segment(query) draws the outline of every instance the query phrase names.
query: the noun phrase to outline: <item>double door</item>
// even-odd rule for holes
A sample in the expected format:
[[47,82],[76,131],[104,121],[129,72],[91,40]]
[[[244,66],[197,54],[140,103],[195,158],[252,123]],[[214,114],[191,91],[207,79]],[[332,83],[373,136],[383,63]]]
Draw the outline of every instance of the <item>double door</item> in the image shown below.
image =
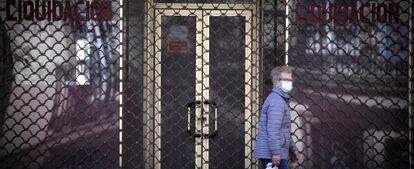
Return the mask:
[[150,160],[148,167],[153,168],[195,169],[224,168],[229,169],[252,168],[253,159],[251,153],[255,135],[253,126],[257,117],[258,107],[258,99],[257,72],[258,64],[256,53],[252,51],[256,43],[252,38],[254,34],[252,12],[251,10],[215,10],[155,9],[153,33],[150,38],[153,37],[154,49],[147,56],[148,65],[146,71],[147,76],[146,85],[148,98],[146,102],[146,120],[151,121],[150,126],[146,127],[144,134],[153,138],[144,140],[151,151],[145,159]]

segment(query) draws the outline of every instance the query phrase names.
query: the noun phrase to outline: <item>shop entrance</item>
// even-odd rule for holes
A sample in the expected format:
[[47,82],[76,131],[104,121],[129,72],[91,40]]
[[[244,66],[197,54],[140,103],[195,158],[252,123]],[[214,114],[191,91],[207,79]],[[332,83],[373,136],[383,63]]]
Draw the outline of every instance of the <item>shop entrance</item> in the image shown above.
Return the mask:
[[152,126],[146,127],[145,135],[152,135],[153,140],[146,139],[146,145],[153,148],[153,154],[147,154],[148,168],[175,168],[179,169],[198,168],[251,168],[253,160],[251,153],[253,144],[252,139],[255,135],[252,129],[255,119],[253,112],[257,113],[258,106],[257,65],[256,53],[252,52],[255,42],[251,40],[254,32],[252,28],[253,21],[252,10],[217,10],[165,9],[155,9],[153,33],[147,35],[153,39],[154,47],[152,52],[148,52],[147,57],[146,82],[147,96],[152,99],[146,101],[145,120],[151,121]]

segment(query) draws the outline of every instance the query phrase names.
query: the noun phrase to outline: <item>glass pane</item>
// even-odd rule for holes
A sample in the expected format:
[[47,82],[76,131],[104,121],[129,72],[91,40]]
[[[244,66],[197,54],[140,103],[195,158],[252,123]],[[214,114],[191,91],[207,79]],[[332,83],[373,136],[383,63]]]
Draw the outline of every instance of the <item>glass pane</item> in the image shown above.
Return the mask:
[[162,168],[194,168],[194,139],[188,135],[186,131],[187,127],[187,111],[186,104],[195,100],[195,33],[196,17],[168,16],[162,17],[162,28],[161,71],[161,126],[161,162]]
[[[244,168],[244,151],[245,147],[244,140],[245,104],[244,106],[245,98],[245,59],[249,59],[245,56],[245,17],[222,17],[210,17],[210,25],[210,70],[211,100],[218,104],[218,134],[210,140],[210,150],[211,168],[216,168],[237,169]],[[210,117],[214,118],[213,113],[210,113]],[[214,122],[210,125],[214,127]],[[215,129],[211,126],[210,130]]]

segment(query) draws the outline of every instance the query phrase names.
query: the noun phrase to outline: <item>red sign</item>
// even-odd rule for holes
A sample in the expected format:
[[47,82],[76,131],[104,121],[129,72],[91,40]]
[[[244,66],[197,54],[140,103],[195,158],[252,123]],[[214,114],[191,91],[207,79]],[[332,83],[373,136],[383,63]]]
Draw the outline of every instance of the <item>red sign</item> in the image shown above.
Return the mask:
[[185,53],[189,52],[189,44],[187,40],[185,39],[172,39],[174,40],[170,40],[168,43],[167,49],[169,53]]
[[[62,20],[66,21],[71,20],[88,21],[86,20],[104,21],[108,21],[112,19],[112,2],[108,0],[100,0],[96,1],[88,0],[77,0],[73,1],[69,0],[14,0],[6,0],[6,20],[11,21],[23,21],[21,20],[38,21],[44,20],[53,21],[58,21]],[[81,16],[80,13],[85,12],[85,15]],[[85,9],[83,12],[81,9]]]
[[356,23],[360,22],[365,23],[377,23],[398,22],[400,15],[400,5],[397,3],[363,3],[359,5],[355,2],[349,3],[333,3],[329,2],[325,3],[309,3],[303,4],[299,1],[296,6],[296,15],[295,24],[324,24],[332,22],[341,25],[349,21],[352,23]]

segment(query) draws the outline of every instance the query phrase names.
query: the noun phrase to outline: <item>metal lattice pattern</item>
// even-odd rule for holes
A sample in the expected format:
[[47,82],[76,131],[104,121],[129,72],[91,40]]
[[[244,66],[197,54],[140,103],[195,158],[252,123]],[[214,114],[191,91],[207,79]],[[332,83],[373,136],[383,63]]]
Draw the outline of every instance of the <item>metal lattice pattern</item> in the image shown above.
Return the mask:
[[[409,29],[409,20],[413,18],[409,14],[409,1],[401,1],[376,2],[368,1],[354,2],[330,1],[322,2],[305,1],[291,2],[286,10],[297,15],[289,17],[289,43],[288,48],[289,64],[295,67],[296,85],[296,90],[293,94],[295,102],[291,104],[295,116],[295,136],[298,142],[303,148],[304,160],[299,166],[305,168],[409,168],[408,85]],[[306,6],[319,6],[329,11],[343,11],[335,16],[309,16],[306,12]],[[369,4],[370,8],[362,7]]]
[[[269,76],[273,67],[286,64],[294,68],[294,87],[291,104],[293,138],[303,156],[298,163],[290,164],[292,168],[320,168],[325,169],[366,168],[409,168],[411,155],[409,151],[409,133],[412,128],[409,124],[409,85],[413,41],[409,34],[413,32],[410,21],[414,19],[409,7],[413,5],[410,0],[380,1],[351,1],[329,0],[323,1],[293,0],[287,1],[261,0],[157,0],[153,1],[89,0],[77,10],[68,10],[73,16],[66,21],[51,21],[46,18],[33,21],[20,10],[19,1],[0,1],[1,32],[0,97],[0,168],[215,168],[220,169],[243,168],[258,168],[258,162],[252,155],[261,105],[272,86]],[[24,1],[22,7],[32,2],[35,9],[37,1]],[[71,0],[66,2],[73,6],[80,1]],[[91,18],[82,21],[76,15]],[[17,17],[15,22],[9,14]]]
[[[118,161],[119,129],[119,93],[120,24],[119,1],[92,1],[84,1],[80,5],[78,1],[60,1],[60,7],[52,8],[52,1],[1,1],[1,33],[2,39],[1,50],[1,107],[0,168],[115,168],[120,165]],[[82,20],[75,17],[90,18]]]

